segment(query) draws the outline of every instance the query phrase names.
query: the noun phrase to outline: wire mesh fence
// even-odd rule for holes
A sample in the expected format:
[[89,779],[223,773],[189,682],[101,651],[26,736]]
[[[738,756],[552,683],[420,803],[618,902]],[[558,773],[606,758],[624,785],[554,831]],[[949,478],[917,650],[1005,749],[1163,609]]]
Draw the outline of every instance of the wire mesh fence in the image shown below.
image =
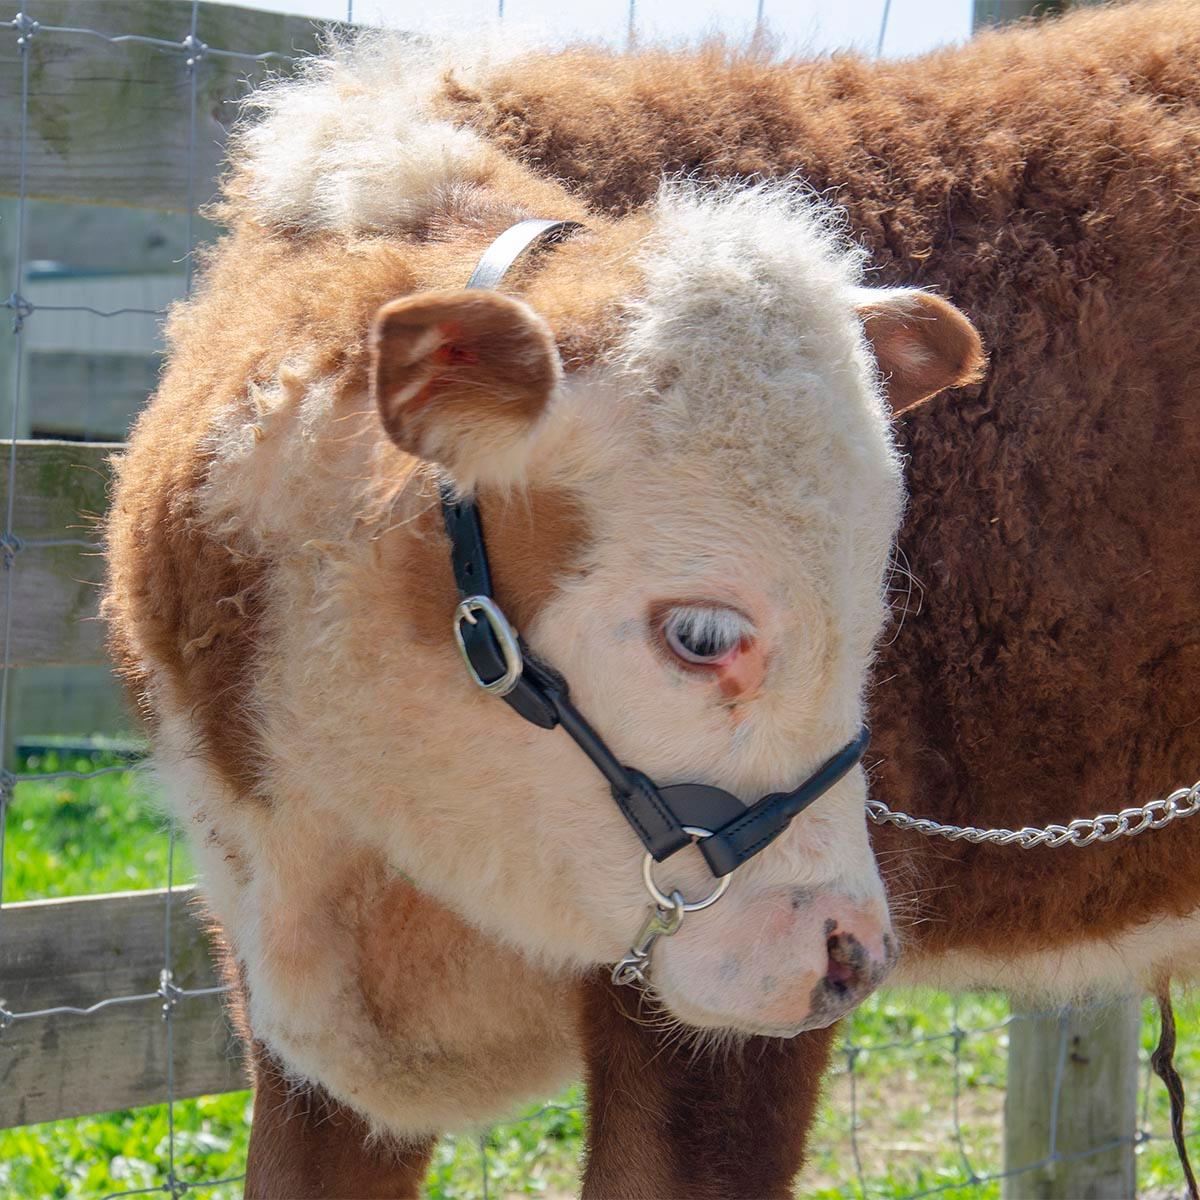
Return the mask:
[[[904,1197],[909,1200],[946,1193],[975,1196],[1021,1194],[1012,1182],[1074,1160],[1103,1156],[1124,1145],[1145,1156],[1167,1140],[1162,1109],[1151,1085],[1148,1054],[1142,1049],[1139,1116],[1135,1127],[1081,1148],[1060,1138],[1074,1036],[1068,1011],[1010,1012],[1002,997],[955,999],[940,994],[899,1000],[886,995],[870,1002],[849,1023],[837,1050],[828,1100],[814,1137],[814,1160],[805,1179],[805,1194]],[[104,324],[165,315],[164,307],[45,302],[30,295],[27,248],[31,213],[42,188],[31,184],[32,109],[39,79],[31,69],[34,45],[98,42],[111,47],[142,46],[173,63],[185,112],[180,151],[184,164],[179,295],[191,293],[200,204],[207,200],[213,179],[201,170],[201,81],[214,62],[233,62],[250,74],[264,67],[286,68],[293,57],[291,46],[211,45],[200,36],[200,0],[168,6],[187,17],[170,38],[129,28],[54,23],[49,14],[84,10],[82,6],[29,0],[2,25],[13,53],[6,61],[17,120],[14,198],[11,207],[7,346],[0,356],[10,395],[4,527],[0,536],[5,604],[3,625],[4,671],[0,683],[0,744],[7,754],[0,770],[0,906],[5,898],[5,863],[26,850],[5,838],[10,823],[20,832],[24,796],[54,784],[75,800],[106,778],[125,788],[131,764],[85,753],[20,762],[14,751],[13,638],[17,574],[32,557],[57,549],[94,553],[95,541],[73,524],[49,535],[24,535],[17,525],[19,445],[28,425],[29,389],[24,341],[43,314],[77,313]],[[141,990],[27,1009],[7,1004],[0,974],[0,1054],[7,1034],[27,1024],[103,1020],[116,1009],[135,1008],[158,1027],[164,1073],[165,1133],[140,1156],[154,1180],[122,1189],[87,1191],[87,1182],[62,1180],[62,1195],[234,1195],[242,1174],[198,1171],[182,1166],[177,1112],[183,1103],[176,1086],[176,1028],[184,1008],[220,993],[221,987],[186,987],[177,982],[175,931],[180,882],[176,828],[168,823],[163,871],[161,965]],[[578,1090],[526,1113],[513,1123],[447,1144],[434,1163],[432,1189],[439,1195],[493,1197],[517,1193],[565,1194],[572,1187],[584,1110]],[[1018,1025],[1050,1019],[1059,1025],[1044,1150],[1028,1161],[1005,1162],[1002,1134],[1007,1039]],[[874,44],[884,46],[892,4],[884,0]],[[763,0],[750,0],[752,27],[765,20]],[[1168,1191],[1181,1177],[1159,1163],[1151,1178],[1166,1174]],[[638,28],[635,0],[628,0],[628,37]],[[124,4],[108,10],[128,17],[138,9]],[[348,0],[344,21],[355,20],[353,0]]]

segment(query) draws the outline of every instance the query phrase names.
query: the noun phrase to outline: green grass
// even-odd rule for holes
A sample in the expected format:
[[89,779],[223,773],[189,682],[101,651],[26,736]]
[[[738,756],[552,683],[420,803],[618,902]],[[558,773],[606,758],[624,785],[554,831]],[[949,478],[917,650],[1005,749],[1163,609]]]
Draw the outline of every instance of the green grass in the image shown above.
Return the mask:
[[[812,1141],[814,1156],[802,1182],[802,1195],[822,1200],[858,1195],[851,1132],[851,1090],[853,1085],[857,1148],[869,1197],[897,1198],[966,1179],[963,1151],[979,1177],[1000,1170],[1007,1033],[1007,1001],[996,994],[960,997],[930,991],[876,996],[849,1020]],[[167,827],[148,777],[133,769],[91,780],[22,783],[8,812],[3,896],[8,901],[163,886],[167,876]],[[168,1118],[165,1104],[0,1132],[0,1196],[14,1200],[56,1200],[60,1197],[98,1198],[108,1192],[161,1185],[168,1157]],[[489,1197],[542,1196],[555,1200],[575,1193],[583,1131],[583,1096],[577,1086],[521,1120],[494,1127],[485,1137],[449,1139],[437,1151],[427,1184],[428,1200],[480,1200],[485,1162]],[[242,1092],[175,1103],[175,1173],[190,1184],[240,1174],[247,1145],[250,1094]],[[1154,1140],[1139,1151],[1139,1186],[1162,1197],[1180,1188],[1181,1174],[1169,1140]],[[1176,1061],[1185,1080],[1200,1080],[1200,1004],[1190,999],[1179,1003],[1180,1048]],[[26,771],[85,770],[114,763],[103,755],[63,759],[52,753],[26,763]],[[1160,1138],[1168,1130],[1166,1097],[1157,1082],[1150,1092],[1149,1126]],[[948,1200],[996,1200],[998,1183],[947,1190]],[[190,882],[193,869],[185,845],[175,848],[174,882]],[[960,1147],[952,1111],[955,1087],[954,1037],[945,1036],[956,1026],[963,1031],[957,1063]],[[1143,1047],[1148,1055],[1158,1034],[1149,1006],[1143,1018]],[[235,1200],[241,1188],[234,1184],[198,1191],[214,1200]]]
[[[155,795],[152,778],[142,770],[134,769],[91,779],[19,783],[6,823],[3,902],[167,886],[168,824]],[[70,771],[83,772],[120,765],[119,760],[103,753],[67,756],[52,752],[27,758],[22,764],[22,773]],[[174,880],[176,884],[191,882],[194,876],[187,846],[180,838],[175,845]]]
[[[0,1194],[13,1200],[47,1200],[70,1197],[92,1200],[110,1192],[155,1186],[163,1181],[168,1155],[168,1106],[160,1105],[26,1127],[0,1133]],[[175,1149],[177,1177],[189,1181],[210,1180],[240,1175],[245,1159],[250,1093],[242,1092],[175,1103]],[[234,1200],[241,1195],[240,1185],[232,1184],[202,1192],[212,1200]]]

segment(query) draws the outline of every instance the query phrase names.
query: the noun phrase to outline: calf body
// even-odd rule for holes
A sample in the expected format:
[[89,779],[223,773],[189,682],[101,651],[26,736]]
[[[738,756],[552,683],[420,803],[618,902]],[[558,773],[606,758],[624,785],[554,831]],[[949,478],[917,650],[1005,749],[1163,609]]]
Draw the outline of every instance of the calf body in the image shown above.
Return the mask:
[[[579,1070],[576,992],[584,972],[621,954],[644,912],[635,841],[573,748],[516,721],[465,681],[448,636],[454,597],[428,461],[479,492],[504,606],[532,645],[561,670],[623,758],[663,779],[703,777],[746,796],[794,783],[853,730],[878,613],[879,576],[898,511],[895,470],[857,317],[884,366],[894,409],[971,373],[972,363],[924,339],[918,348],[827,254],[817,225],[771,192],[653,200],[660,168],[691,167],[720,176],[799,172],[836,193],[889,283],[936,283],[968,306],[995,353],[980,390],[925,402],[900,418],[912,500],[901,544],[922,591],[883,654],[871,700],[877,794],[895,807],[970,824],[1042,823],[1149,798],[1193,777],[1200,749],[1192,717],[1196,618],[1194,340],[1174,319],[1196,286],[1194,139],[1179,32],[1158,46],[1151,15],[1091,17],[1092,52],[1056,49],[1055,93],[1093,91],[1098,58],[1117,56],[1116,75],[1157,78],[1170,106],[1132,105],[1145,123],[1121,143],[1124,98],[1098,116],[1081,95],[1056,125],[1012,64],[1046,65],[1034,33],[984,41],[912,67],[835,62],[797,70],[715,55],[533,59],[436,85],[416,123],[379,101],[389,90],[362,70],[330,76],[336,106],[278,107],[309,142],[299,146],[268,122],[229,189],[234,239],[215,259],[199,302],[176,319],[172,372],[134,437],[117,493],[109,606],[118,653],[153,710],[160,761],[200,851],[211,904],[247,971],[250,1025],[291,1079],[313,1081],[414,1155],[433,1133],[487,1119]],[[911,960],[949,980],[1077,990],[1181,969],[1190,953],[1196,831],[1184,825],[1138,842],[1055,854],[927,843],[887,830],[873,835]],[[828,902],[835,922],[879,902],[856,778],[812,811],[659,956],[657,980],[672,1014],[694,1025],[753,1033],[804,1030],[825,961],[803,923]],[[438,328],[405,341],[383,390],[368,377],[368,329],[393,296],[456,290],[492,236],[527,214],[581,220],[592,231],[522,270],[512,287],[547,324],[567,377],[544,412],[496,411],[436,365],[444,349],[459,373],[473,348]],[[583,1045],[598,1111],[609,1112],[626,1069],[653,1077],[659,1131],[687,1121],[696,1083],[587,984]],[[714,580],[752,582],[714,598],[749,621],[765,670],[748,648],[701,679],[661,672],[662,609],[713,599]],[[772,1046],[781,1107],[804,1130],[828,1043],[823,1031]],[[618,1167],[624,1125],[593,1128],[592,1194],[657,1194]],[[785,1190],[803,1138],[789,1141],[753,1195]],[[732,1124],[692,1176],[716,1178],[737,1147]],[[442,388],[467,409],[467,427],[429,425]],[[252,1186],[271,1195],[270,1156],[257,1155]],[[990,113],[988,152],[963,134]],[[285,154],[309,154],[321,168],[286,169]],[[663,1172],[674,1150],[659,1142],[649,1155]],[[1108,624],[1113,651],[1097,654],[1096,628]],[[706,886],[685,863],[671,883]],[[431,160],[455,166],[429,187]],[[787,288],[765,260],[785,256]],[[780,992],[773,957],[793,971]]]
[[[109,528],[108,614],[115,652],[147,714],[165,784],[199,856],[208,904],[237,962],[248,1026],[273,1079],[318,1085],[414,1161],[436,1132],[473,1126],[553,1088],[579,1068],[573,986],[625,952],[648,911],[639,844],[594,767],[567,738],[527,725],[470,681],[454,647],[456,596],[438,498],[447,491],[475,497],[487,531],[496,598],[534,652],[570,680],[574,699],[618,758],[659,781],[709,783],[746,800],[793,789],[861,728],[867,667],[885,614],[883,577],[903,498],[889,416],[978,372],[979,337],[951,304],[925,292],[862,286],[863,255],[841,236],[837,216],[794,187],[665,187],[647,210],[612,220],[438,114],[440,86],[400,43],[365,41],[260,97],[261,117],[238,138],[223,211],[231,233],[209,256],[196,297],[172,314],[170,368],[121,459]],[[877,984],[895,959],[885,896],[865,832],[865,774],[855,768],[741,869],[724,899],[655,948],[653,985],[666,1018],[723,1037],[824,1028]],[[481,253],[514,222],[541,214],[581,223],[577,236],[509,273],[501,293],[462,290]],[[691,848],[657,869],[659,885],[695,898],[713,879]],[[257,1179],[288,1155],[255,1153]]]
[[[484,90],[458,89],[454,102],[473,124],[528,161],[545,165],[612,212],[641,205],[655,169],[744,176],[796,173],[839,198],[886,280],[914,279],[941,287],[963,302],[991,349],[991,369],[978,390],[936,398],[900,419],[909,500],[895,585],[902,624],[882,649],[871,698],[872,794],[900,810],[962,827],[1036,827],[1143,803],[1196,780],[1200,765],[1200,562],[1198,480],[1200,358],[1189,312],[1199,288],[1200,11],[1194,3],[1140,4],[988,36],[912,63],[770,65],[717,50],[689,57],[573,55],[517,65]],[[906,946],[898,977],[915,983],[1004,988],[1057,1001],[1193,977],[1200,957],[1200,827],[1193,822],[1087,849],[1031,850],[946,842],[886,828],[871,831]],[[673,1071],[650,1036],[630,1055],[648,1075]],[[812,1059],[794,1042],[795,1067],[818,1086]]]

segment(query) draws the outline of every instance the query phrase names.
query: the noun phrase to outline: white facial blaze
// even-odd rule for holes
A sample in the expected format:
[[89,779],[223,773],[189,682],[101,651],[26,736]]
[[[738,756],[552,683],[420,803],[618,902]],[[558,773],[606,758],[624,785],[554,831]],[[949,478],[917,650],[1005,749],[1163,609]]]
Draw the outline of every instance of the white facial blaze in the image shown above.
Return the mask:
[[[581,483],[596,529],[589,574],[543,614],[537,633],[561,645],[590,691],[612,688],[614,728],[670,749],[672,771],[698,760],[740,788],[790,785],[850,737],[859,724],[865,671],[883,617],[882,576],[902,507],[899,468],[854,311],[860,256],[842,246],[827,212],[784,188],[705,193],[670,188],[661,198],[658,228],[645,249],[647,283],[623,346],[608,367],[570,381],[555,421],[568,428],[589,468]],[[646,610],[654,603],[674,605],[689,626],[719,640],[752,634],[769,655],[769,675],[761,706],[740,729],[726,731],[718,754],[697,724],[720,719],[703,687],[663,672],[645,636]],[[561,443],[551,432],[537,458],[550,470]]]

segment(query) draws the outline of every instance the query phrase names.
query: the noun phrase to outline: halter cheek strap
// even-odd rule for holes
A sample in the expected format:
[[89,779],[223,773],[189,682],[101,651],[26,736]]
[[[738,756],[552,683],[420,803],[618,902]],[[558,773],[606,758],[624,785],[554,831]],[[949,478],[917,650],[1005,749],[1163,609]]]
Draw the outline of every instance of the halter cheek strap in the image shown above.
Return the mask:
[[474,502],[442,493],[443,515],[451,546],[451,558],[461,601],[455,613],[456,639],[471,676],[481,688],[501,698],[524,719],[546,730],[561,725],[608,781],[614,799],[649,853],[659,862],[693,840],[650,780],[620,764],[601,738],[571,702],[565,678],[533,656],[494,602],[480,516]]
[[[565,678],[532,655],[495,601],[482,522],[476,503],[445,486],[441,500],[459,601],[453,622],[456,640],[471,677],[482,689],[504,700],[522,718],[546,730],[560,725],[608,781],[614,800],[650,855],[660,862],[699,837],[699,848],[715,877],[723,878],[766,847],[787,828],[791,820],[837,783],[860,761],[869,740],[866,728],[793,791],[769,794],[750,807],[725,790],[706,784],[684,783],[659,788],[644,774],[622,764],[572,703]],[[470,278],[468,288],[494,288],[519,257],[531,249],[560,241],[582,227],[570,221],[526,220],[510,228],[490,245]]]

